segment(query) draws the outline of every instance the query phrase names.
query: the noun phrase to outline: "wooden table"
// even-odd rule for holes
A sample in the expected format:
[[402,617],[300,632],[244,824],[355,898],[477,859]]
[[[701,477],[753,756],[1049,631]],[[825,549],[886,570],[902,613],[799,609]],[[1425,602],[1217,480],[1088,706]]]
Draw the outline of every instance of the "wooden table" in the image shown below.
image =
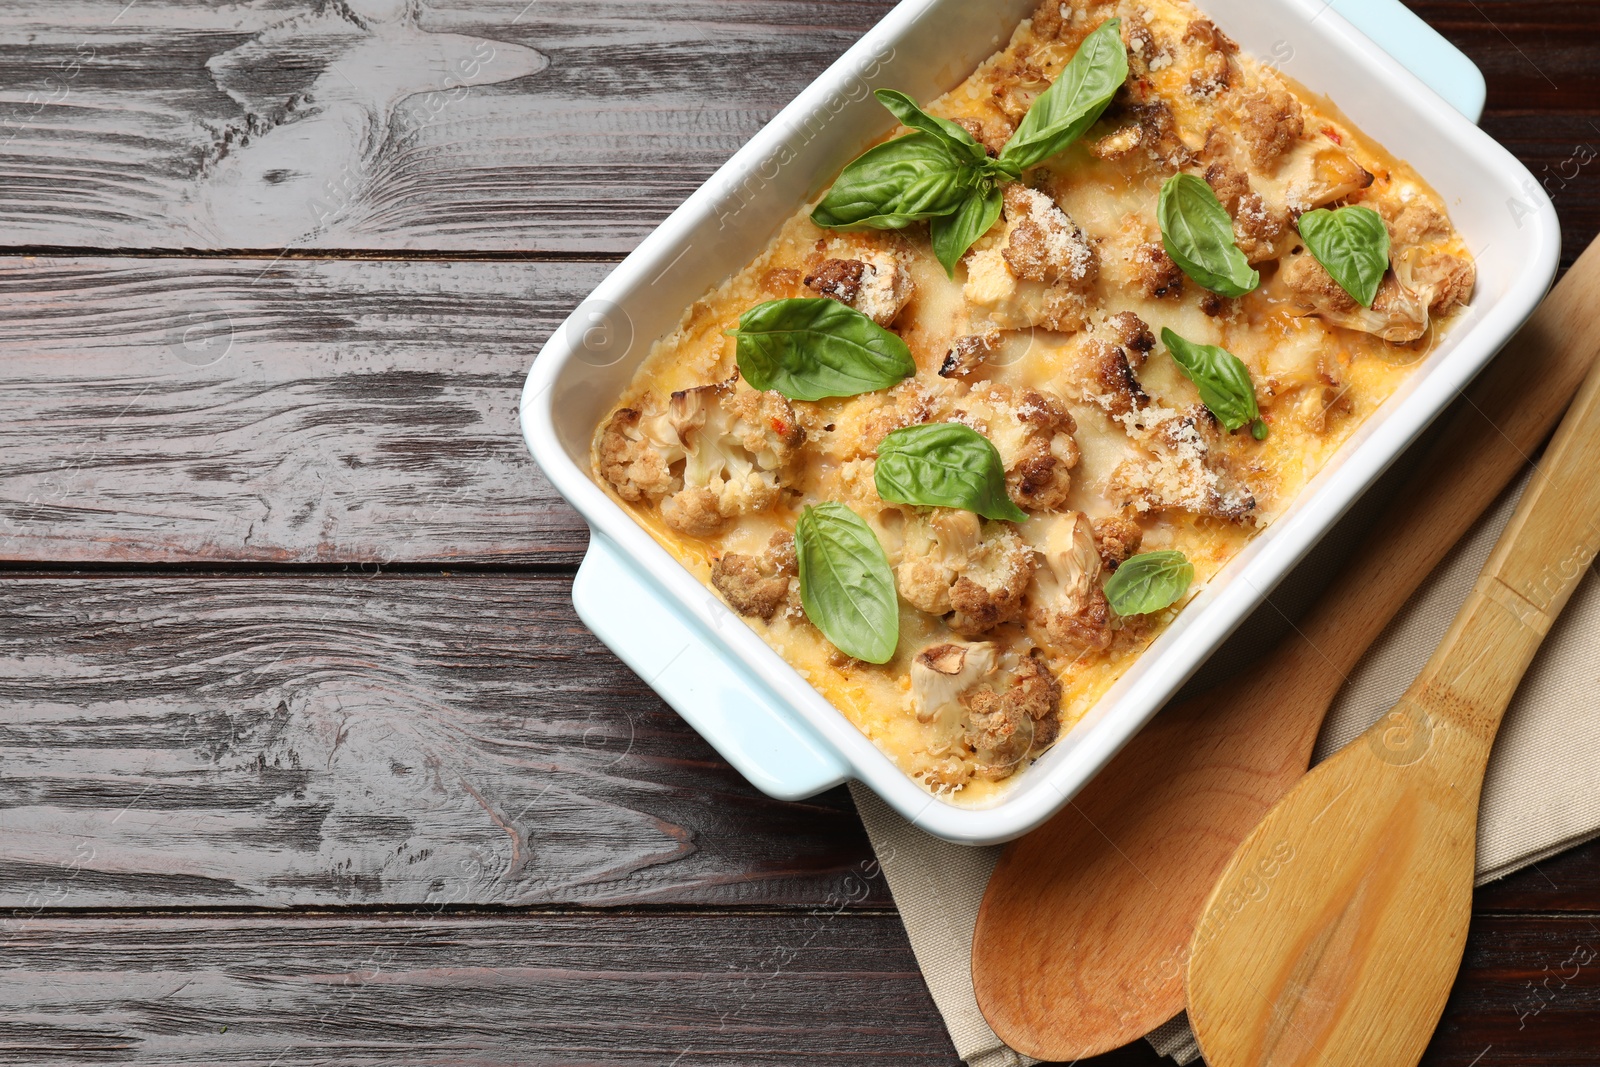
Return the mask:
[[[883,0],[435,0],[417,13],[403,0],[3,0],[0,4],[0,561],[0,1063],[952,1064],[955,1060],[846,794],[791,806],[760,797],[583,629],[567,597],[587,533],[529,462],[514,424],[521,379],[545,335],[646,232],[890,6]],[[1600,1055],[1600,847],[1589,847],[1484,891],[1462,979],[1429,1064],[1593,1064]],[[1484,67],[1492,86],[1486,127],[1525,160],[1557,198],[1572,256],[1600,227],[1600,38],[1594,2],[1445,0],[1414,5]],[[1152,1063],[1141,1046],[1104,1062]]]

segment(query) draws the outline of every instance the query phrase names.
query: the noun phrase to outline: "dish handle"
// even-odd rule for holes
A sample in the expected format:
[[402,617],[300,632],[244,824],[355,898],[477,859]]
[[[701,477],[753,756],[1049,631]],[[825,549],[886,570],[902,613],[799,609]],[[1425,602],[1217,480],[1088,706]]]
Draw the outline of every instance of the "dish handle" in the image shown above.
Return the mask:
[[[573,602],[582,621],[753,785],[778,800],[799,800],[845,782],[851,775],[845,762],[804,724],[778,706],[762,686],[715,649],[702,624],[679,609],[604,536],[595,532],[573,586]],[[745,625],[708,592],[717,612],[731,626]]]
[[1409,70],[1475,124],[1480,121],[1486,101],[1486,81],[1480,69],[1444,37],[1398,0],[1330,0],[1330,6],[1393,58]]

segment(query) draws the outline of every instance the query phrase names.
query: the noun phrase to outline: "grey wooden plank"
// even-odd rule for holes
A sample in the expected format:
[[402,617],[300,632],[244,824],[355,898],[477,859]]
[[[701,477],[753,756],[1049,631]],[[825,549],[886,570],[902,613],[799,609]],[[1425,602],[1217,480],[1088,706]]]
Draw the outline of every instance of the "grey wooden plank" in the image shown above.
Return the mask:
[[516,415],[525,374],[549,333],[611,268],[608,264],[385,261],[60,259],[0,259],[0,356],[7,384],[0,397],[0,560],[147,563],[242,560],[281,563],[401,562],[575,563],[587,543],[587,529],[538,472],[521,440]]
[[153,577],[86,579],[11,578],[0,586],[0,908],[711,903],[789,906],[882,904],[888,898],[859,822],[843,789],[803,804],[783,804],[759,795],[582,627],[571,608],[567,578]]
[[0,1064],[79,1062],[181,1065],[312,1064],[638,1065],[897,1064],[955,1067],[958,1063],[895,916],[842,914],[820,908],[806,915],[507,915],[496,917],[149,918],[65,919],[43,916],[13,920],[4,939],[8,965],[0,973]]
[[886,0],[697,0],[672,4],[634,0],[297,0],[221,5],[198,0],[59,0],[49,5],[7,0],[0,9],[0,247],[257,249],[330,248],[618,252],[627,250],[893,5]]

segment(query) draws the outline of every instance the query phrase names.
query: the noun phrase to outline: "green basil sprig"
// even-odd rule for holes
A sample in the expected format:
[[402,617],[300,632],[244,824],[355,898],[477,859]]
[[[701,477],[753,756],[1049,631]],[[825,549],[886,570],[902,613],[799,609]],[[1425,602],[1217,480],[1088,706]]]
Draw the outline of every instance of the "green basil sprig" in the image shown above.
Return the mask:
[[1390,237],[1382,216],[1372,209],[1360,206],[1346,206],[1336,210],[1316,209],[1300,216],[1297,227],[1312,255],[1347,293],[1362,306],[1370,308],[1390,263]]
[[1003,192],[997,185],[982,195],[971,194],[956,213],[932,220],[930,227],[931,243],[937,259],[944,267],[949,277],[954,278],[955,266],[971,247],[999,221],[1003,210]]
[[1162,332],[1162,340],[1181,370],[1198,388],[1202,401],[1230,433],[1248,425],[1257,441],[1268,437],[1268,428],[1261,418],[1253,383],[1248,369],[1240,359],[1223,348],[1191,342],[1165,327]]
[[856,513],[843,504],[829,502],[805,508],[794,530],[802,604],[808,617],[836,647],[849,656],[869,663],[884,664],[894,657],[899,637],[899,602],[893,571],[873,531]]
[[916,367],[908,346],[900,337],[848,305],[826,298],[769,301],[744,312],[737,332],[737,361],[741,375],[755,390],[774,390],[791,399],[809,401],[833,397],[848,397],[887,388],[914,374]]
[[972,164],[985,164],[988,159],[987,150],[963,127],[953,121],[930,115],[922,110],[909,96],[894,90],[878,89],[874,95],[902,124],[915,131],[921,131],[940,138]]
[[879,89],[875,95],[912,133],[873,148],[849,164],[812,214],[815,224],[830,229],[901,229],[931,219],[934,253],[951,277],[960,258],[999,220],[1002,208],[1001,185],[1020,178],[1022,171],[1067,148],[1097,121],[1129,74],[1118,18],[1109,20],[1089,35],[1054,84],[1038,98],[998,158],[990,158],[983,146],[958,124],[926,113],[904,93]]
[[1126,49],[1120,34],[1120,18],[1108,20],[1087,37],[1055,83],[1037,99],[1001,153],[1001,160],[1023,170],[1063,151],[1082,136],[1099,119],[1129,75]]
[[960,209],[983,178],[981,171],[945,140],[933,134],[920,131],[873,148],[848,166],[812,214],[813,221],[821,227],[842,230],[877,229],[902,229],[917,222],[954,213]]
[[1124,617],[1151,614],[1171,606],[1186,594],[1194,579],[1194,566],[1181,551],[1163,551],[1138,555],[1121,564],[1104,586],[1104,592],[1113,611]]
[[886,501],[922,506],[960,508],[989,519],[1022,522],[1029,517],[1008,497],[1003,459],[989,438],[958,422],[915,426],[888,434],[877,450],[875,481],[879,495]]
[[1158,220],[1167,254],[1191,279],[1208,290],[1227,297],[1242,297],[1260,286],[1260,276],[1236,244],[1232,221],[1207,182],[1191,174],[1176,174],[1163,185],[1158,202]]

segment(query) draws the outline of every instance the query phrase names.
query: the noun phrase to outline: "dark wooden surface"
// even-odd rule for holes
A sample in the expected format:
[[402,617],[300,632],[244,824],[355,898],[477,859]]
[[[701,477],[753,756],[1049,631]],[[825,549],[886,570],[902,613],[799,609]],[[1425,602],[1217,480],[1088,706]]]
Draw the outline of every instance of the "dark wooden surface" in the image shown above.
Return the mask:
[[[437,0],[412,22],[383,23],[390,0],[274,0],[246,5],[177,0],[0,0],[0,669],[0,1063],[953,1064],[955,1060],[846,795],[789,806],[760,797],[585,631],[567,597],[586,532],[526,459],[514,422],[525,367],[555,324],[664,215],[890,6],[882,0]],[[1480,891],[1464,974],[1426,1063],[1463,1066],[1600,1064],[1600,847],[1587,847]],[[1489,75],[1487,128],[1527,162],[1557,200],[1571,259],[1600,226],[1600,4],[1549,0],[1414,2]],[[1099,1062],[1129,1066],[1156,1061],[1139,1045]]]

